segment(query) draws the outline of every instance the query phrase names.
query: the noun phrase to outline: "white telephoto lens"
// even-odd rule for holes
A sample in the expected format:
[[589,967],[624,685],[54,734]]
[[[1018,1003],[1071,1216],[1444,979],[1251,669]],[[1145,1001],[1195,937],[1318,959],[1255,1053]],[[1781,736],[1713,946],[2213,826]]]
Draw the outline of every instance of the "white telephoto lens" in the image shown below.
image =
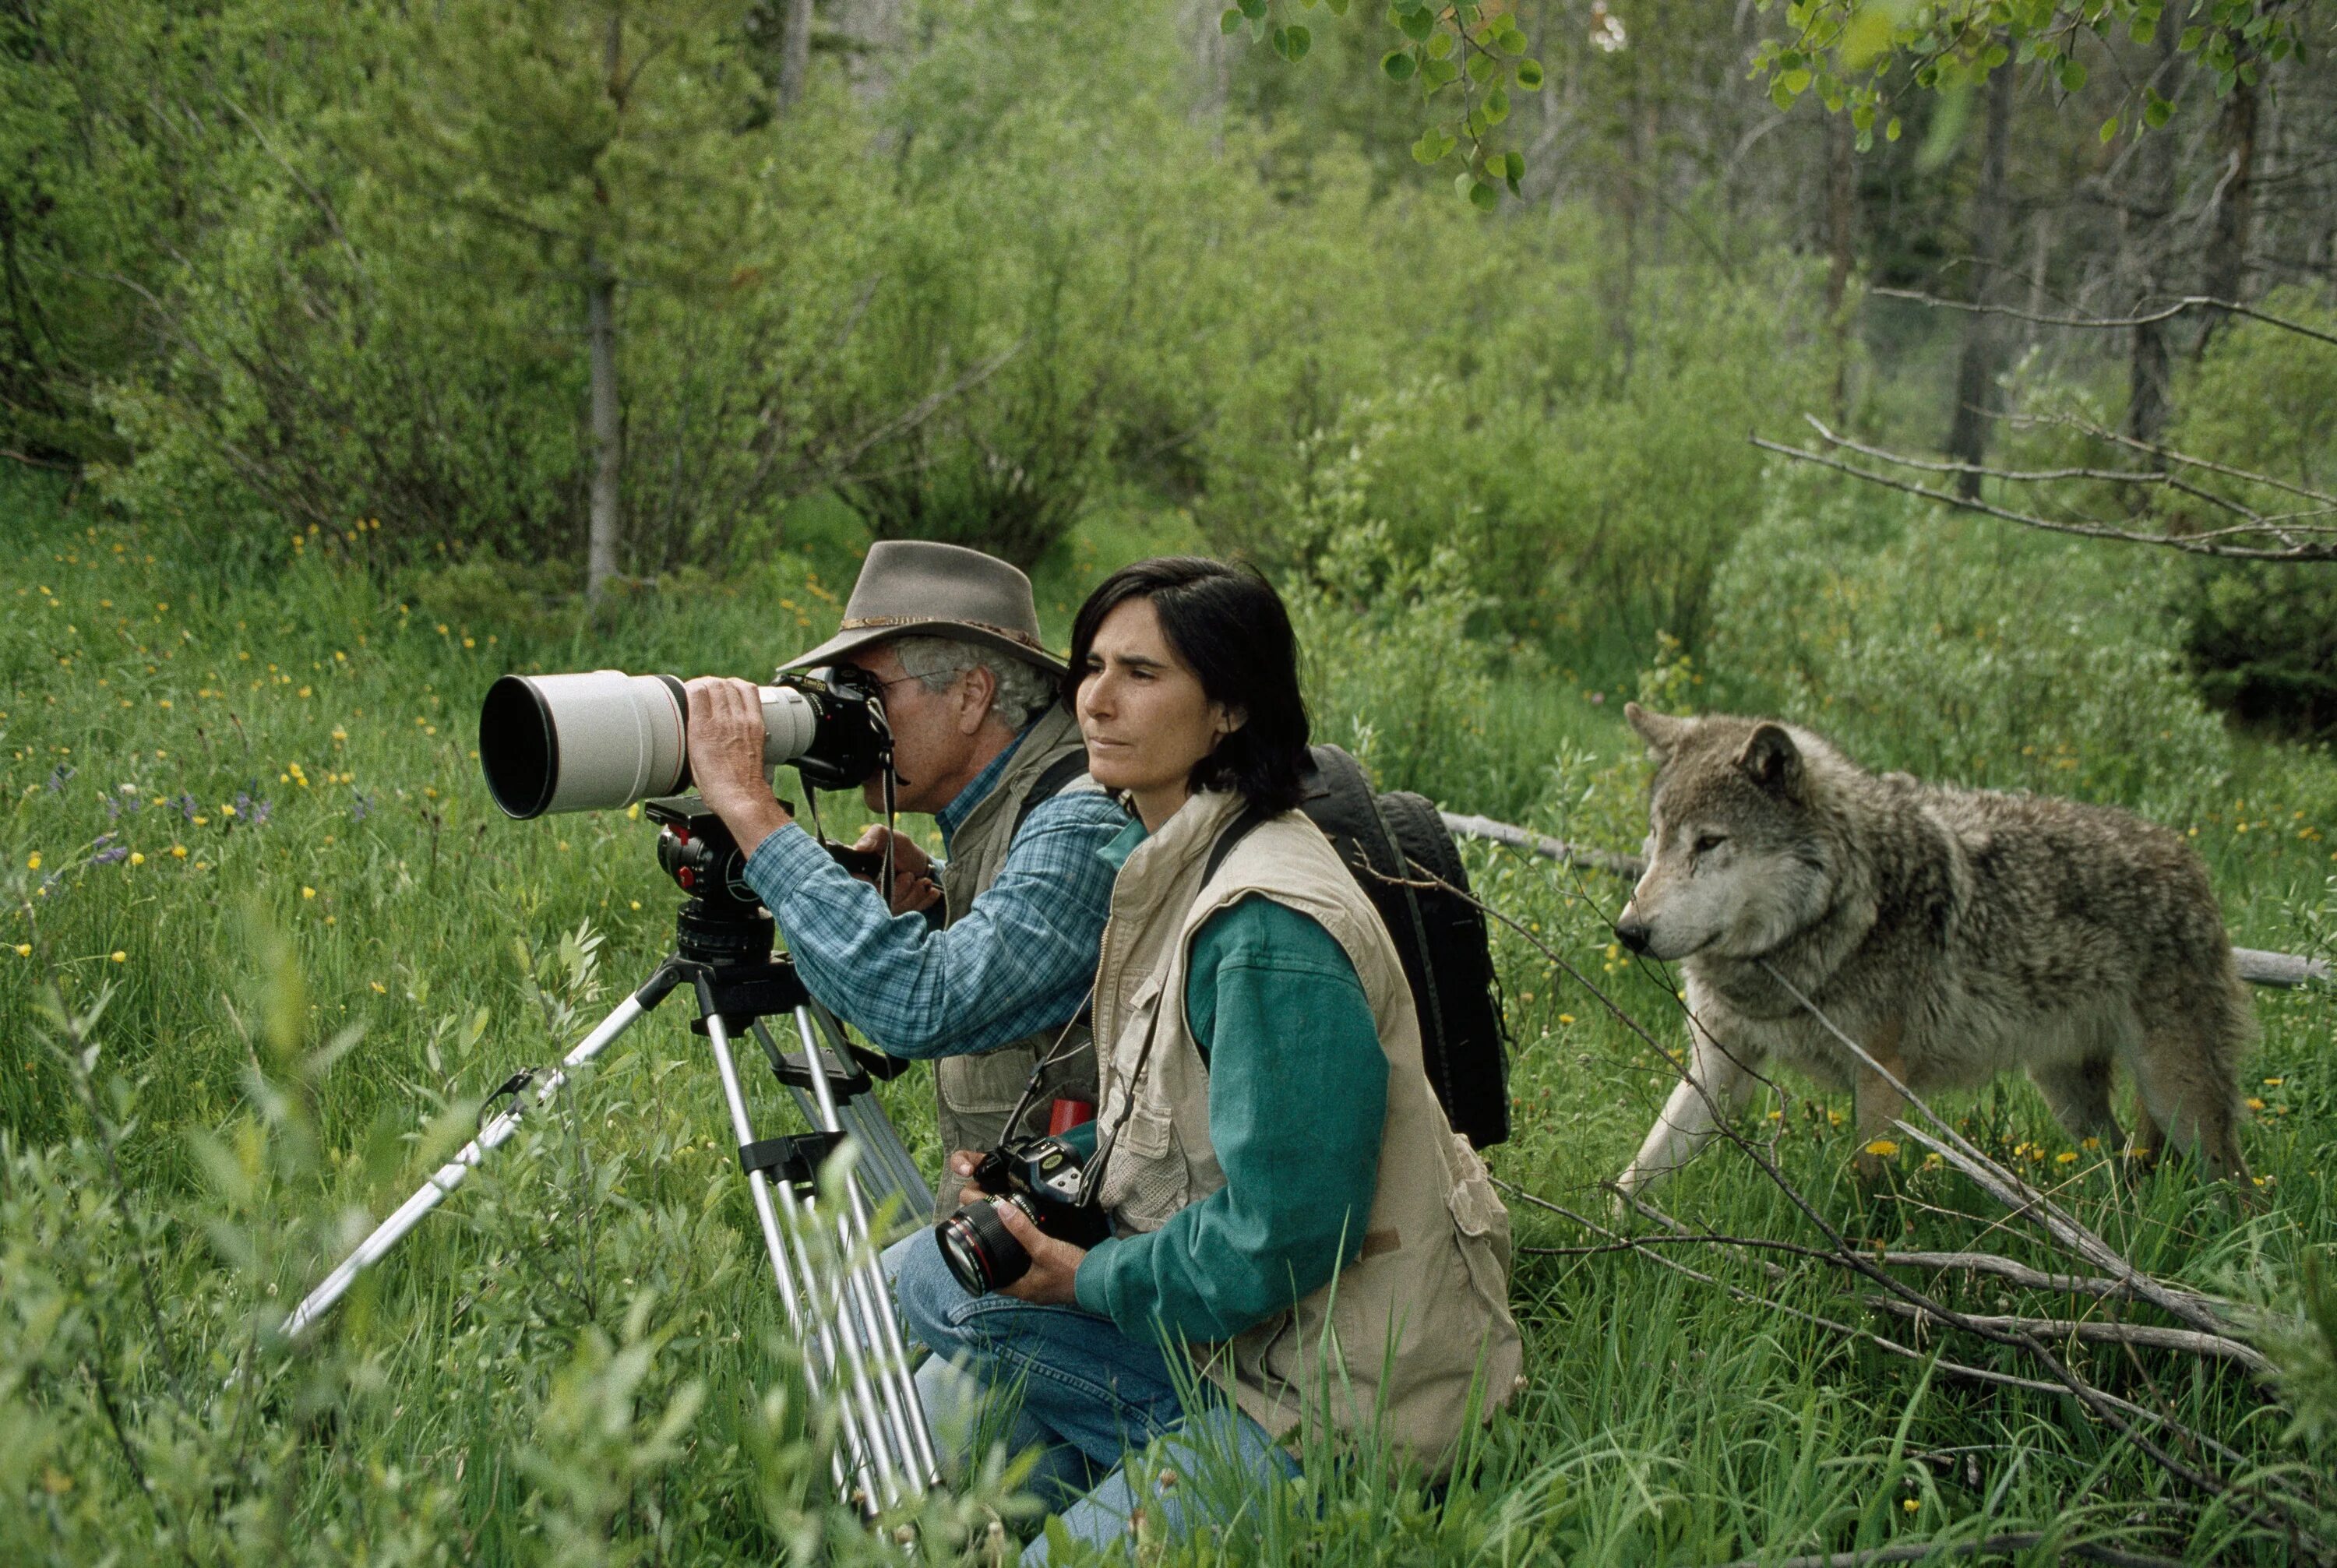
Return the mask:
[[758,687],[766,733],[764,760],[767,769],[790,762],[809,750],[816,735],[818,716],[806,694],[791,687]]
[[662,676],[631,676],[611,669],[593,672],[503,678],[491,689],[481,714],[482,764],[498,804],[508,815],[523,819],[545,814],[621,807],[679,789],[686,766],[685,716],[680,682]]

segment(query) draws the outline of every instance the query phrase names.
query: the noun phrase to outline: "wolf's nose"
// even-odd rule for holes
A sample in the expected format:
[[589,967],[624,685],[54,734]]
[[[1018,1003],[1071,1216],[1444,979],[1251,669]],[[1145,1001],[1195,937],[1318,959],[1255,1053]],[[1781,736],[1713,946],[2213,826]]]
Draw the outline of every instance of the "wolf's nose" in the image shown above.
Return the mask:
[[1651,936],[1650,927],[1643,922],[1628,919],[1618,922],[1614,927],[1615,935],[1619,942],[1632,952],[1644,954],[1648,949]]

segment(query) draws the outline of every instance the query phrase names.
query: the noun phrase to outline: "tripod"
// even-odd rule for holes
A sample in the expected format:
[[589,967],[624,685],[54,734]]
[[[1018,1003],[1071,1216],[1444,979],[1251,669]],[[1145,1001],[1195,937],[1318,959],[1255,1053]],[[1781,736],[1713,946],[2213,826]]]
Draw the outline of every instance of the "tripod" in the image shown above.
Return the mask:
[[[543,1105],[581,1068],[678,988],[687,986],[698,1004],[691,1029],[708,1037],[775,1282],[802,1356],[802,1373],[813,1400],[834,1399],[843,1440],[830,1465],[838,1489],[869,1518],[939,1484],[936,1452],[874,1244],[870,1202],[857,1171],[846,1177],[836,1212],[820,1216],[813,1188],[821,1164],[849,1135],[857,1142],[879,1199],[894,1196],[904,1214],[928,1214],[933,1195],[873,1095],[871,1076],[846,1042],[836,1020],[810,998],[789,961],[774,957],[774,924],[741,879],[742,858],[718,818],[692,796],[647,801],[646,814],[661,824],[660,862],[691,896],[678,916],[676,950],[536,1084],[536,1069],[516,1073],[489,1098],[504,1107],[300,1302],[283,1328],[288,1338],[305,1333],[494,1150],[515,1134],[530,1105]],[[731,1042],[749,1031],[814,1131],[807,1134],[757,1140],[749,1120]],[[761,1020],[789,1014],[801,1052],[784,1053]],[[820,1222],[834,1247],[812,1248],[807,1228]]]

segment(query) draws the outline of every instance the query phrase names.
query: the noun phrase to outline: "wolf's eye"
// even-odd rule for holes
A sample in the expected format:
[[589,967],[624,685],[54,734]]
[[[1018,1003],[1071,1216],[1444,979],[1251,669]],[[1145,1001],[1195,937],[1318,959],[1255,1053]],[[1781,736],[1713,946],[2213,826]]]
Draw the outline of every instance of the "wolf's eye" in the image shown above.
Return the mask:
[[1726,835],[1706,833],[1697,836],[1693,846],[1693,852],[1697,855],[1702,855],[1712,851],[1726,842]]

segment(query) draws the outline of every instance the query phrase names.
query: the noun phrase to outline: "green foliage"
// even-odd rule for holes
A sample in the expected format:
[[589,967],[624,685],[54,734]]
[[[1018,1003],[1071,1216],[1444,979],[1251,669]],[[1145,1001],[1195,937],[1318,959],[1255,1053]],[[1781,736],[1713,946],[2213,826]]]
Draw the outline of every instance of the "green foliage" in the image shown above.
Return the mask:
[[[2305,35],[2295,9],[2273,0],[2195,0],[2169,17],[2165,0],[2051,0],[2039,4],[2006,4],[2001,0],[1951,0],[1946,5],[1915,5],[1901,0],[1785,0],[1788,35],[1765,40],[1754,53],[1753,69],[1766,77],[1779,109],[1814,93],[1830,112],[1852,113],[1861,151],[1872,146],[1877,112],[1887,106],[1890,74],[1904,66],[1917,87],[1961,95],[1999,68],[2033,67],[2067,93],[2083,88],[2088,74],[2078,54],[2082,40],[2099,43],[2117,36],[2147,44],[2162,25],[2183,24],[2176,46],[2205,65],[2220,99],[2242,81],[2255,84],[2266,63],[2286,59]],[[2168,123],[2176,106],[2150,81],[2136,79],[2122,93],[2119,111],[2102,123],[2098,138],[2107,144],[2125,124],[2155,132]],[[1888,121],[1890,139],[1895,140],[1899,122]]]
[[2126,805],[2179,826],[2197,820],[2224,792],[2234,762],[2230,744],[2193,689],[2160,608],[2173,564],[2103,552],[2097,545],[2019,534],[1919,505],[1878,504],[1874,495],[1779,480],[1759,526],[1745,534],[1718,578],[1707,666],[1727,677],[1713,705],[1789,715],[1833,736],[1864,765],[1979,787],[2020,789]]
[[102,406],[103,387],[152,353],[152,306],[173,264],[215,220],[267,153],[243,130],[254,119],[299,113],[314,101],[302,78],[320,30],[303,7],[261,17],[252,6],[188,6],[151,0],[34,0],[0,15],[0,447],[67,464],[121,457],[126,448]]
[[[2245,720],[2303,738],[2337,738],[2337,574],[2325,566],[2203,563],[2182,582],[2174,604],[2189,622],[2188,651],[2208,699]],[[2264,322],[2234,318],[2220,329],[2202,359],[2185,379],[2166,446],[2194,456],[2326,494],[2337,478],[2337,348]],[[2271,517],[2293,513],[2308,505],[2293,493],[2195,470],[2185,476]],[[2337,310],[2324,292],[2294,288],[2273,291],[2262,304],[2265,311],[2324,333],[2337,328]],[[2166,506],[2168,528],[2188,531],[2225,524],[2231,517],[2195,502]]]
[[[1496,211],[1503,186],[1516,198],[1527,164],[1521,151],[1502,145],[1494,133],[1511,113],[1511,88],[1528,93],[1539,91],[1545,78],[1540,62],[1526,54],[1530,45],[1514,5],[1505,0],[1443,5],[1426,0],[1393,0],[1385,19],[1397,36],[1379,62],[1379,70],[1391,83],[1413,87],[1429,121],[1412,147],[1416,162],[1433,168],[1461,150],[1452,186],[1457,195],[1481,211]],[[1314,42],[1310,28],[1289,20],[1293,0],[1242,0],[1221,15],[1220,29],[1228,35],[1248,29],[1254,40],[1268,41],[1275,54],[1294,65],[1309,53]],[[1348,0],[1321,0],[1334,17],[1345,15]],[[1312,11],[1318,0],[1296,0],[1295,10]]]

